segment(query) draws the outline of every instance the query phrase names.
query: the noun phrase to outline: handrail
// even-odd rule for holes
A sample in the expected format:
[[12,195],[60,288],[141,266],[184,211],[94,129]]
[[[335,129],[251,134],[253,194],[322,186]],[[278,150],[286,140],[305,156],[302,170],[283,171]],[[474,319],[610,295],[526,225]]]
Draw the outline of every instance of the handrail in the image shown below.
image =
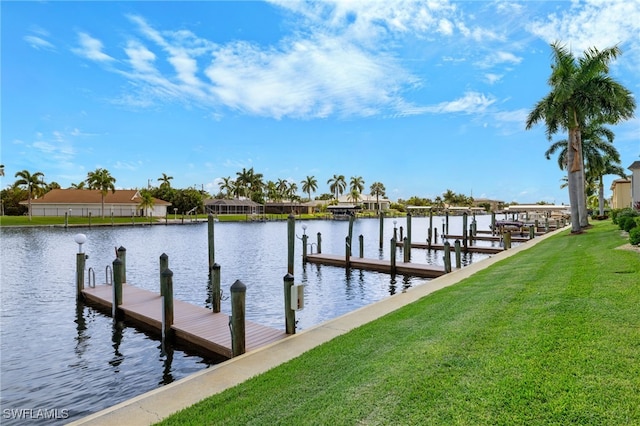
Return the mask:
[[113,285],[113,274],[112,269],[110,265],[107,265],[105,269],[105,281],[106,285]]
[[88,270],[88,277],[87,275],[88,286],[91,288],[95,288],[95,272],[91,266]]

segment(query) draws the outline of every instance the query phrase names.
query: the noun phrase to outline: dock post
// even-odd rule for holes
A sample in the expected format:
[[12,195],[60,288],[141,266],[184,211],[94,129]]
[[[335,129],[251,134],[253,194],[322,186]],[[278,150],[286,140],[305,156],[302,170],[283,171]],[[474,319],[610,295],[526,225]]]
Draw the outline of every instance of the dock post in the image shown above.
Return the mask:
[[362,234],[360,234],[359,237],[359,257],[362,258],[364,257],[364,238]]
[[67,228],[68,228],[68,212],[65,211],[64,227]]
[[432,229],[433,228],[429,227],[427,233],[427,243],[428,249],[431,249],[432,241]]
[[[355,212],[353,215],[349,215],[349,233],[348,231],[349,243],[350,243],[353,241],[353,228],[354,218]],[[351,244],[350,244],[349,249],[349,255],[352,255],[352,251]]]
[[246,287],[240,280],[236,280],[230,289],[231,295],[231,302],[232,314],[230,319],[232,343],[232,356],[234,357],[245,353],[245,309]]
[[399,229],[399,237],[400,241],[403,241],[404,239],[404,230],[403,226],[400,226]]
[[173,325],[174,317],[173,294],[173,280],[172,282],[173,273],[168,267],[161,272],[161,292],[163,299],[163,301],[164,335],[170,338],[172,333],[171,326]]
[[293,214],[288,215],[288,265],[287,270],[289,274],[293,274],[294,270],[294,256],[295,234],[295,218]]
[[454,243],[455,252],[456,260],[456,268],[459,269],[461,268],[461,247],[460,240],[456,239]]
[[382,249],[383,247],[383,239],[384,221],[384,213],[381,211],[379,211],[379,248]]
[[84,252],[80,252],[76,254],[76,289],[77,287],[76,299],[79,300],[82,298],[82,291],[84,288],[84,274],[86,257]]
[[303,262],[307,263],[307,241],[308,237],[305,232],[302,237],[302,258]]
[[322,249],[321,240],[322,242],[321,234],[319,231],[317,234],[317,253],[320,254],[322,253]]
[[448,241],[444,243],[444,259],[445,273],[450,273],[451,271],[451,257],[450,248],[450,244]]
[[88,224],[89,228],[91,228],[92,222],[92,214],[90,210],[88,213]]
[[442,233],[448,235],[449,233],[449,211],[447,210],[445,214],[445,225],[446,227],[444,232]]
[[123,295],[123,290],[122,286],[123,284],[122,275],[123,263],[121,259],[117,258],[112,262],[113,274],[114,277],[113,282],[113,295],[114,299],[112,303],[112,311],[114,315],[114,321],[121,315],[119,307],[122,303]]
[[495,227],[496,221],[496,216],[495,212],[492,211],[491,214],[491,227],[492,235],[496,235],[496,225]]
[[[122,263],[121,270],[122,283],[126,283],[127,282],[126,277],[126,249],[122,246],[117,249],[116,253],[116,257],[121,260]],[[114,269],[114,273],[115,275],[115,271]]]
[[392,237],[391,241],[390,260],[391,270],[391,274],[395,274],[396,270],[396,239]]
[[466,212],[463,215],[462,236],[462,241],[464,248],[465,251],[467,251],[468,245],[468,241],[467,222],[468,216]]
[[511,233],[510,231],[506,231],[504,234],[504,249],[507,250],[511,248]]
[[408,212],[407,215],[407,237],[409,246],[411,245],[412,239],[412,216],[410,212]]
[[345,239],[345,268],[349,268],[350,266],[351,245],[350,237],[348,235]]
[[534,226],[530,226],[529,229],[529,239],[533,239],[535,236],[535,230]]
[[428,248],[431,249],[433,229],[433,210],[430,206],[429,211],[429,219],[428,238]]
[[168,255],[164,252],[159,258],[160,281],[160,293],[162,297],[164,295],[163,292],[164,289],[162,283],[162,272],[168,268],[169,266],[168,259]]
[[406,264],[410,262],[410,248],[408,236],[403,239],[403,260]]
[[209,213],[208,216],[208,264],[210,272],[212,267],[215,262],[214,239],[214,219],[213,214]]
[[212,311],[215,313],[219,313],[221,309],[221,296],[220,273],[221,268],[219,264],[215,263],[211,266],[211,270],[210,274],[211,276],[212,302]]
[[547,218],[545,218],[545,232],[549,232],[549,219]]
[[434,241],[437,245],[438,233],[438,229],[436,228],[433,229],[434,233]]
[[285,324],[286,334],[295,334],[295,328],[296,330],[295,321],[295,311],[291,307],[291,289],[293,286],[294,278],[292,274],[288,274],[284,276],[284,293],[285,315]]

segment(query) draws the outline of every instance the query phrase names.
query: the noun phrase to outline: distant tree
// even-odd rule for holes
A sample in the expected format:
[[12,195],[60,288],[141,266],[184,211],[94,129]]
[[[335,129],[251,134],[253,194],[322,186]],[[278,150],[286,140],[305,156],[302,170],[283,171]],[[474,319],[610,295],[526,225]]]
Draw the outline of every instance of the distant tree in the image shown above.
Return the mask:
[[26,189],[28,200],[28,206],[29,220],[32,221],[32,215],[31,202],[33,197],[38,195],[45,189],[45,185],[42,179],[45,175],[41,172],[36,172],[32,174],[26,169],[16,173],[15,177],[20,178],[15,181],[14,186]]
[[354,203],[354,204],[358,204],[358,203],[360,199],[360,193],[356,188],[352,188],[348,195],[348,199]]
[[279,196],[279,195],[276,183],[270,180],[265,184],[264,188],[265,198],[270,201],[277,201]]
[[223,177],[221,182],[218,183],[220,190],[225,193],[226,198],[232,198],[232,195],[236,192],[236,188],[235,181],[230,178],[232,177]]
[[313,176],[308,176],[301,182],[302,184],[302,188],[303,192],[307,193],[309,200],[310,202],[311,200],[311,192],[315,192],[317,189],[317,179]]
[[362,177],[360,176],[355,176],[350,178],[350,190],[357,190],[360,195],[364,190],[364,181]]
[[290,183],[286,191],[286,195],[289,200],[294,201],[299,200],[299,196],[297,194],[298,187],[296,183],[292,182],[293,183]]
[[71,186],[72,189],[85,189],[86,183],[86,181],[82,181],[78,183],[72,183]]
[[0,177],[1,177],[5,176],[5,172],[4,170],[5,166],[2,164],[0,164]]
[[384,185],[382,183],[378,182],[374,182],[370,187],[371,195],[376,197],[376,207],[379,212],[380,208],[379,197],[383,197],[387,194],[385,194],[386,189]]
[[101,215],[104,219],[104,199],[110,189],[112,193],[115,193],[115,185],[116,180],[109,172],[109,171],[103,168],[98,168],[94,171],[88,173],[86,181],[88,185],[89,189],[96,189],[100,191],[101,195]]
[[339,197],[344,191],[346,187],[346,181],[344,175],[338,175],[334,174],[332,178],[327,181],[330,186],[330,190],[334,195],[334,199],[338,199]]
[[276,201],[282,201],[283,199],[287,197],[288,189],[289,191],[289,184],[287,180],[279,178],[276,183],[276,188],[277,192]]
[[14,185],[2,190],[0,193],[2,215],[19,216],[26,214],[28,211],[27,207],[18,203],[27,199],[27,191],[19,187]]
[[174,178],[171,176],[169,176],[164,173],[163,172],[161,177],[157,179],[160,183],[160,186],[166,186],[170,187],[171,186],[170,181]]

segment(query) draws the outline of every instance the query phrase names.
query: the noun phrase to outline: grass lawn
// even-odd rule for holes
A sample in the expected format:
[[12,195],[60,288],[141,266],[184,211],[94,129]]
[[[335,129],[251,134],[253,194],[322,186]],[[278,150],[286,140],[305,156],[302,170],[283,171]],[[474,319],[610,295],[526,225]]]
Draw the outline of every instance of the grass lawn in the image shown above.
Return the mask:
[[628,242],[610,221],[597,223],[583,235],[570,235],[566,231],[466,279],[318,347],[289,362],[163,420],[162,425],[271,425],[275,424],[292,425],[402,425],[453,424],[461,425],[568,424],[616,425],[640,424],[640,253],[614,249]]

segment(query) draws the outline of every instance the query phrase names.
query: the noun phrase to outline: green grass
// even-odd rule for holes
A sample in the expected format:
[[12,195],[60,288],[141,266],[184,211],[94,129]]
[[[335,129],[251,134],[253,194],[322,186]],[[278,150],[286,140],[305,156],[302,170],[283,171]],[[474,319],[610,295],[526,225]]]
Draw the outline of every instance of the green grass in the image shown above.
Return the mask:
[[[66,219],[62,216],[58,217],[54,216],[33,216],[30,221],[29,216],[0,216],[0,226],[64,226]],[[68,225],[89,225],[89,217],[77,217],[73,216],[68,219]],[[112,222],[110,216],[103,218],[95,216],[91,218],[91,225],[102,225],[106,224],[110,225]],[[132,221],[130,217],[113,217],[113,224],[131,224]],[[134,217],[135,223],[149,223],[149,219],[142,217]],[[160,222],[164,223],[164,219],[152,218],[153,222]]]
[[635,252],[614,249],[626,242],[614,225],[602,221],[583,234],[571,236],[566,231],[453,285],[318,347],[293,360],[165,419],[161,425],[273,424],[292,425],[387,425],[568,424],[617,425],[640,424],[640,256]]

